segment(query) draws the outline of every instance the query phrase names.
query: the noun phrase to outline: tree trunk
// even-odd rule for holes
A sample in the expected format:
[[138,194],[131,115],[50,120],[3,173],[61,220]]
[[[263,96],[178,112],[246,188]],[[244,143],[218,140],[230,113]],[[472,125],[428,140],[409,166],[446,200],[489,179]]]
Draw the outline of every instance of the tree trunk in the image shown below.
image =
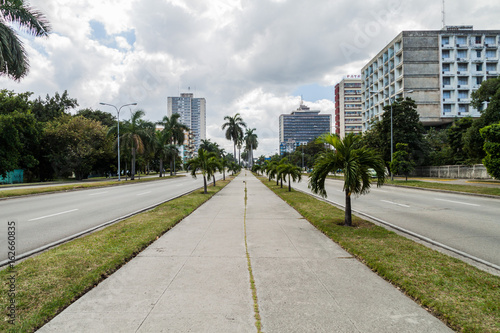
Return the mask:
[[276,186],[280,185],[279,184],[279,179],[276,175]]
[[132,157],[131,174],[131,180],[134,180],[135,176],[135,160],[136,156],[135,158],[136,153],[135,148],[132,148]]
[[234,153],[233,157],[236,164],[237,159],[236,158],[236,143],[234,143],[233,147]]
[[225,182],[225,168],[223,168],[223,179]]
[[345,201],[346,199],[345,210],[345,221],[344,225],[347,226],[352,226],[352,219],[351,200],[351,195],[347,190],[346,192],[346,196]]
[[289,182],[288,187],[290,193],[291,191],[291,186],[290,175],[288,175],[288,184]]
[[171,159],[170,164],[170,176],[173,176],[173,162]]
[[281,188],[283,188],[283,179],[281,176],[280,179]]
[[159,177],[161,178],[163,174],[162,171],[163,173],[163,159],[160,158],[159,164],[160,162],[160,168],[159,166],[160,170],[159,170],[160,172]]
[[215,188],[216,184],[215,175],[213,175],[213,185]]
[[205,174],[203,177],[204,181],[204,194],[207,194],[207,182]]

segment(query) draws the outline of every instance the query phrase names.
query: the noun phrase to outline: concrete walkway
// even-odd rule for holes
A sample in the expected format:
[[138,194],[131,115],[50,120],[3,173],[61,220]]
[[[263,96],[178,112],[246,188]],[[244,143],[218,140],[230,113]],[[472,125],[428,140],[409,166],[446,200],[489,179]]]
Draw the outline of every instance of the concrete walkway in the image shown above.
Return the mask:
[[[452,332],[445,325],[363,265],[317,230],[249,173],[243,173],[209,201],[127,264],[77,301],[39,330],[39,332],[255,332],[254,303],[250,286],[245,244],[245,210],[247,243],[257,292],[263,332]],[[248,200],[245,208],[245,185],[247,189]]]

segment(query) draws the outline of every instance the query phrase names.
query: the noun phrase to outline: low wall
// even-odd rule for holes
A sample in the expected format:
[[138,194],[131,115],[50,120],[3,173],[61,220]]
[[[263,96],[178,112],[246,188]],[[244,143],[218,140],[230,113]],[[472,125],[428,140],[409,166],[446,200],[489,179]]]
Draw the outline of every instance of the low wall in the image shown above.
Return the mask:
[[5,178],[0,175],[0,184],[6,184],[23,183],[23,178],[24,174],[23,170],[19,169],[18,169],[11,172],[7,172],[6,176]]
[[462,165],[451,165],[439,166],[421,167],[417,167],[409,176],[423,177],[444,178],[451,178],[474,179],[491,179],[492,177],[488,174],[486,169],[483,164],[477,164],[472,166]]

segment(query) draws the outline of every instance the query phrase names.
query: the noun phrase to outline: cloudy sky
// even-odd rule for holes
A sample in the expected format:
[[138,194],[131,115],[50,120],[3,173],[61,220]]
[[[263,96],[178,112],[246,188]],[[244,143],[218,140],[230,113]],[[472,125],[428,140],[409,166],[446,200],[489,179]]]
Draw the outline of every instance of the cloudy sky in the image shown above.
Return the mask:
[[[273,154],[278,150],[278,115],[296,110],[302,97],[305,104],[314,109],[333,114],[334,86],[346,74],[359,74],[360,68],[402,30],[440,29],[442,25],[441,1],[429,0],[409,1],[395,0],[137,0],[33,0],[29,4],[45,13],[54,29],[49,38],[22,37],[29,55],[31,68],[29,75],[18,83],[0,76],[1,87],[17,92],[32,91],[34,97],[66,91],[79,101],[79,108],[90,108],[117,113],[98,104],[103,102],[119,105],[134,102],[145,111],[147,120],[158,121],[166,114],[166,97],[189,91],[207,100],[207,137],[232,152],[232,144],[225,139],[221,127],[224,116],[239,112],[250,127],[256,129],[260,144],[254,156]],[[492,0],[447,0],[445,19],[446,25],[474,25],[474,29],[499,29],[500,2]],[[120,117],[129,118],[129,112],[122,112]]]

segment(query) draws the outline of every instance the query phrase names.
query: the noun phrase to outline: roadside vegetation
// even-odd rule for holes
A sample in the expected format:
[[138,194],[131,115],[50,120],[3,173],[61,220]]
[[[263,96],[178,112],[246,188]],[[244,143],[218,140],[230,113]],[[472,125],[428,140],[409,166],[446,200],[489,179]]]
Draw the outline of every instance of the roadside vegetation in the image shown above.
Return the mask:
[[[0,332],[33,332],[44,324],[131,259],[201,205],[231,181],[229,177],[226,181],[218,181],[216,187],[210,186],[206,195],[200,190],[161,205],[152,210],[124,220],[99,231],[64,244],[18,263],[15,267],[16,275],[16,325],[12,326],[8,322],[6,308],[2,308],[2,318],[0,325]],[[8,304],[8,279],[11,273],[9,268],[0,271],[0,304]]]
[[465,332],[500,332],[500,277],[482,271],[459,260],[438,252],[362,219],[356,216],[352,216],[353,227],[344,227],[344,211],[304,193],[295,191],[290,192],[264,177],[260,177],[261,181],[301,214],[318,229],[388,281],[412,298],[456,331]]

